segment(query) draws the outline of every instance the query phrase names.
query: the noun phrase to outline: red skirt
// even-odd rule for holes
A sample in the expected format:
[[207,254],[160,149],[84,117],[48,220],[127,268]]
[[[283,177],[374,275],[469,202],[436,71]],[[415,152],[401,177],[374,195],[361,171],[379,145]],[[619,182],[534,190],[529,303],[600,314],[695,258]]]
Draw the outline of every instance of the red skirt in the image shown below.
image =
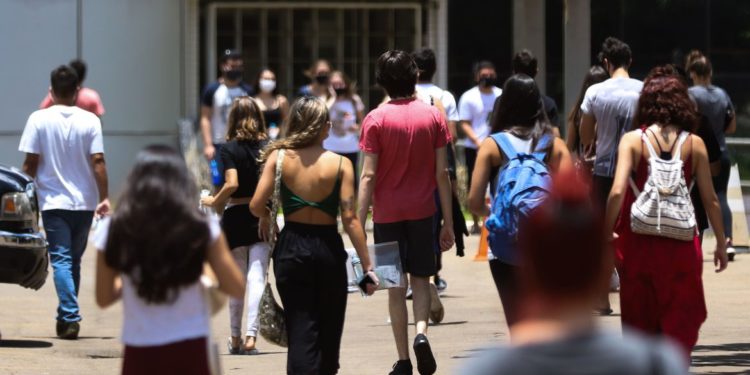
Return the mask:
[[192,375],[210,375],[210,371],[207,348],[207,338],[196,338],[158,346],[139,347],[125,346],[122,374],[127,375],[169,374]]

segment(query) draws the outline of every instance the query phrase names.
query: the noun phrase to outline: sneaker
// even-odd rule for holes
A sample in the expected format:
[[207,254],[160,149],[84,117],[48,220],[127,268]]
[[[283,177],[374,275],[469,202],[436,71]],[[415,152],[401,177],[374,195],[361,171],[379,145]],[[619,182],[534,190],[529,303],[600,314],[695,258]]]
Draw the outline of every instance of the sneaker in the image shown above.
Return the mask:
[[730,246],[726,248],[727,255],[730,262],[734,261],[736,250],[734,247]]
[[430,286],[430,293],[431,297],[430,302],[430,311],[429,318],[435,323],[439,323],[443,320],[445,312],[444,311],[444,307],[440,299],[436,285],[431,283]]
[[408,359],[404,360],[399,360],[393,365],[392,370],[388,375],[413,375],[413,367],[411,361]]
[[406,298],[407,300],[411,300],[413,298],[412,293],[413,295],[411,287],[408,287],[407,290],[406,294]]
[[435,284],[439,293],[442,295],[442,294],[447,288],[447,282],[441,277],[437,277],[436,275],[435,280]]
[[424,334],[417,334],[414,341],[413,348],[417,361],[417,368],[420,375],[433,375],[436,371],[436,362],[431,349],[429,342]]
[[62,339],[69,340],[76,340],[78,337],[80,326],[78,322],[68,322],[58,321],[56,327],[56,332],[58,337]]

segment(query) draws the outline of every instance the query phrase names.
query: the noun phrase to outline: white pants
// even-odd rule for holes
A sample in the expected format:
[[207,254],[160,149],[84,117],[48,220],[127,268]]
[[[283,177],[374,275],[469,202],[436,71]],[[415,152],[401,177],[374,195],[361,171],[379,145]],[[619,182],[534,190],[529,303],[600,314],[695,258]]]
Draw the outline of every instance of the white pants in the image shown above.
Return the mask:
[[[270,247],[268,243],[260,242],[249,246],[243,246],[232,249],[232,253],[239,268],[246,276],[247,304],[247,325],[246,336],[257,337],[259,322],[259,307],[261,298],[265,287],[268,264],[269,264]],[[229,305],[231,335],[237,337],[241,337],[241,328],[244,303],[243,299],[230,298]]]

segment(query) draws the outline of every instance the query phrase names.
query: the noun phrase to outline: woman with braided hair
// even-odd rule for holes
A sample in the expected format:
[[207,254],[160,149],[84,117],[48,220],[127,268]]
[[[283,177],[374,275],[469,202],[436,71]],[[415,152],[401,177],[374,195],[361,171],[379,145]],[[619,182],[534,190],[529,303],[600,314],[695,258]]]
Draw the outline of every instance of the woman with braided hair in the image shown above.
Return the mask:
[[279,184],[280,200],[285,219],[285,225],[279,236],[272,256],[277,288],[284,307],[284,316],[288,332],[288,348],[287,374],[337,374],[339,366],[339,351],[344,322],[347,294],[346,252],[337,228],[337,217],[340,209],[343,225],[361,259],[363,268],[374,282],[367,287],[368,294],[373,294],[378,282],[370,264],[363,227],[355,215],[354,194],[354,169],[350,160],[323,149],[323,141],[328,137],[331,125],[327,107],[323,101],[314,97],[302,97],[293,103],[285,125],[286,133],[283,138],[268,145],[261,154],[261,160],[265,165],[250,206],[251,212],[259,218],[261,227],[265,227],[272,217],[266,204],[273,194],[275,184]]

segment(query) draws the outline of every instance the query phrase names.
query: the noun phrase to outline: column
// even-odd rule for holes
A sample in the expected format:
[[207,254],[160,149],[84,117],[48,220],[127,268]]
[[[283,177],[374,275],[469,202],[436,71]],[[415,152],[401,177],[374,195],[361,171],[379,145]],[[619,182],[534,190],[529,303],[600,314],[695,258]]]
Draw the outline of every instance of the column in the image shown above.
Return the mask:
[[545,26],[545,0],[513,0],[513,43],[514,53],[522,49],[529,49],[537,58],[539,71],[536,78],[537,84],[542,92],[546,92],[546,49]]
[[566,0],[564,5],[564,106],[559,113],[566,118],[577,99],[580,88],[591,62],[591,27],[590,0]]

